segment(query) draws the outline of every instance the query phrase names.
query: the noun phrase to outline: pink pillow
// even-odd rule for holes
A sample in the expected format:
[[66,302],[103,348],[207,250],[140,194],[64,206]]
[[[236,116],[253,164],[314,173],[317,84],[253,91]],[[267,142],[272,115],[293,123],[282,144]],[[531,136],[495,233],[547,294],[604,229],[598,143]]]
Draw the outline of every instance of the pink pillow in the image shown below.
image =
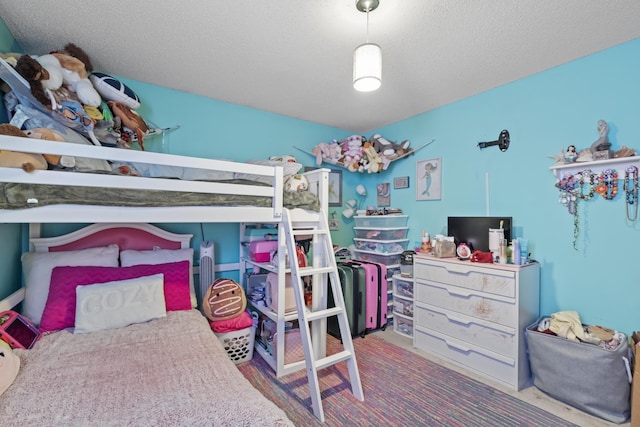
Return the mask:
[[71,266],[55,267],[52,272],[49,293],[40,324],[40,331],[45,332],[63,329],[75,326],[76,299],[76,287],[93,284],[110,282],[160,274],[164,274],[164,292],[166,304],[166,311],[185,310],[192,309],[190,296],[189,275],[189,261],[179,261],[181,262],[150,265],[138,265],[126,267],[108,267],[86,266],[75,267]]

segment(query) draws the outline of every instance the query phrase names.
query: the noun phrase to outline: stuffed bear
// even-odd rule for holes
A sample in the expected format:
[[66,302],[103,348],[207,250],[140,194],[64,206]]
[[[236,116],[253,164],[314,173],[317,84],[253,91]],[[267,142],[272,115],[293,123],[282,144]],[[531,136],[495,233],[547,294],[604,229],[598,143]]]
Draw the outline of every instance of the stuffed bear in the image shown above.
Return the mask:
[[[2,150],[0,153],[0,167],[17,168],[21,168],[26,172],[32,172],[35,170],[45,170],[48,168],[47,161],[41,154],[33,153],[16,152],[14,151]],[[25,133],[17,127],[10,124],[3,123],[5,124],[0,124],[0,135],[26,137]]]
[[344,166],[350,171],[353,172],[359,171],[362,165],[361,161],[363,156],[362,146],[364,137],[357,135],[353,135],[341,141],[340,145],[342,149]]
[[[35,139],[39,139],[51,141],[65,142],[64,138],[57,132],[53,130],[45,128],[36,128],[24,131],[27,137]],[[75,158],[72,156],[62,155],[44,154],[43,156],[49,165],[56,167],[61,167],[70,168],[75,167]]]
[[319,167],[323,161],[327,161],[328,163],[335,164],[339,163],[342,157],[342,149],[339,143],[335,140],[330,144],[325,142],[321,142],[315,146],[312,152],[316,157],[316,163]]

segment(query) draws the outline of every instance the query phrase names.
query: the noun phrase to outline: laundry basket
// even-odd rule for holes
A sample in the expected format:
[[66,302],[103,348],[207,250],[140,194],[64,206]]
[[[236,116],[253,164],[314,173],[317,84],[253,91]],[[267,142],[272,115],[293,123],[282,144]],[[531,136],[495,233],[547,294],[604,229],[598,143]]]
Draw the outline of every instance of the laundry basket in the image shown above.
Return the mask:
[[236,364],[252,360],[254,348],[255,329],[253,326],[236,331],[221,333],[215,333],[222,344],[225,350],[232,361]]

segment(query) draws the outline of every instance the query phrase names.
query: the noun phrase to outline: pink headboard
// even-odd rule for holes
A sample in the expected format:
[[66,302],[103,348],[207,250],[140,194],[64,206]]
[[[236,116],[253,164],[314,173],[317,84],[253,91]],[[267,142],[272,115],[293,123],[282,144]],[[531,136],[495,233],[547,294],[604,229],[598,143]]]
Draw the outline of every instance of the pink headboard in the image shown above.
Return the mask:
[[75,250],[104,246],[111,244],[117,244],[121,251],[126,249],[139,250],[150,250],[155,248],[168,249],[178,249],[190,247],[190,242],[193,235],[189,234],[179,234],[171,233],[149,224],[94,224],[63,236],[48,238],[34,238],[30,240],[34,247],[36,252],[51,252]]

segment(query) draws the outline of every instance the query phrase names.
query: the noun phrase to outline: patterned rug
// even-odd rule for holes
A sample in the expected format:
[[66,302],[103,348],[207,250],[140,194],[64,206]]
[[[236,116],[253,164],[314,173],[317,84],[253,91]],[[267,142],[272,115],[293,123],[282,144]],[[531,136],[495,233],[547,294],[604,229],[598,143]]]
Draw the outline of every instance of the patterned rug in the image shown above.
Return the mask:
[[[575,426],[560,418],[532,405],[385,341],[374,334],[353,340],[365,397],[364,403],[359,401],[352,394],[346,362],[319,371],[320,386],[326,423],[322,424],[313,416],[307,378],[304,370],[276,379],[274,372],[264,360],[255,352],[252,360],[238,365],[239,369],[250,382],[268,398],[282,408],[297,426],[482,426]],[[339,341],[329,335],[327,345],[328,353],[332,354],[342,349]]]

